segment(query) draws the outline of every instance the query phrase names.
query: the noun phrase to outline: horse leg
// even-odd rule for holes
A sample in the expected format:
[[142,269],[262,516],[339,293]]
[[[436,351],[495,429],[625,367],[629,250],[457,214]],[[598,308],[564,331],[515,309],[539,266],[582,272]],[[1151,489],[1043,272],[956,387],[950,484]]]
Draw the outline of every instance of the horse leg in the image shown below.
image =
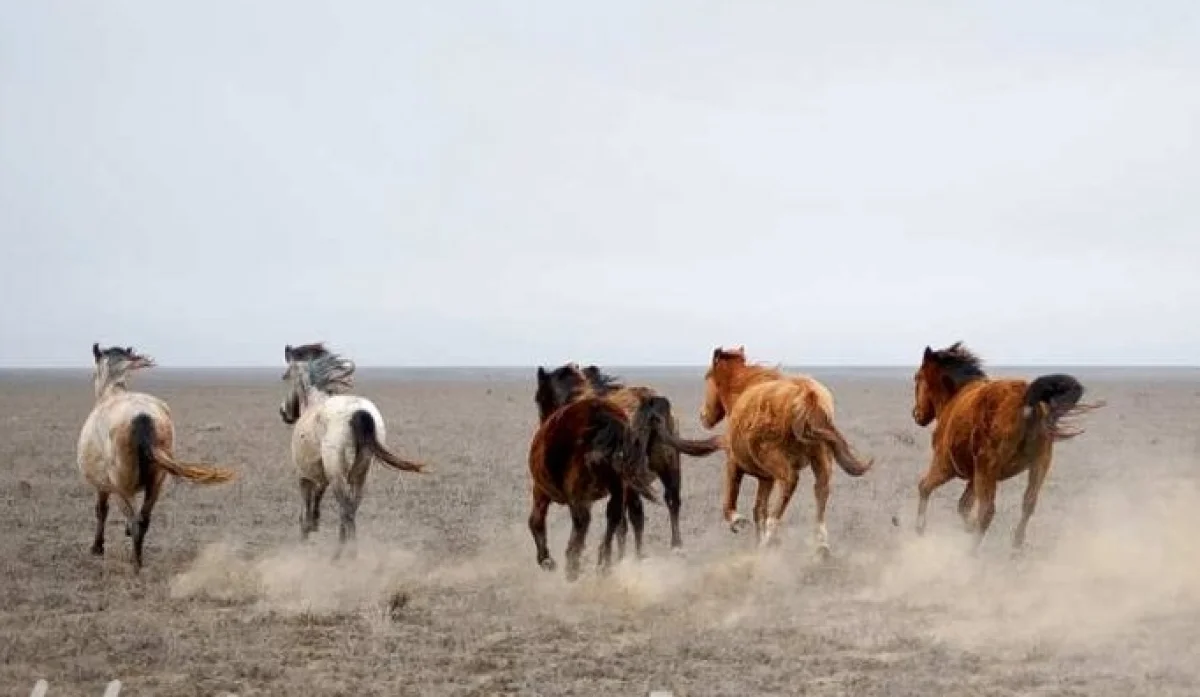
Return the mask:
[[628,517],[633,529],[634,537],[635,557],[638,561],[644,558],[643,545],[643,537],[645,520],[645,516],[643,502],[640,495],[631,491],[626,505]]
[[797,488],[799,479],[799,471],[789,466],[785,470],[780,486],[780,493],[775,505],[774,512],[766,518],[765,529],[761,545],[764,547],[778,544],[776,532],[783,519],[784,514]]
[[818,557],[823,558],[828,557],[830,553],[829,537],[826,525],[826,511],[830,494],[833,464],[829,452],[823,451],[817,456],[813,462],[814,483],[813,488],[815,502],[814,533],[814,540]]
[[109,493],[101,491],[97,493],[97,498],[95,506],[96,526],[94,542],[91,548],[91,554],[99,556],[104,555],[105,527],[109,509]]
[[302,509],[300,517],[300,535],[302,543],[307,540],[310,532],[314,529],[312,523],[315,485],[311,480],[304,478],[300,478],[299,485],[302,501]]
[[766,525],[769,509],[770,498],[774,489],[775,479],[759,478],[756,493],[756,497],[753,514],[757,543],[761,544]]
[[750,524],[747,520],[737,512],[737,502],[744,473],[732,456],[727,459],[725,471],[725,498],[723,508],[724,519],[729,525],[732,532],[738,533]]
[[677,549],[682,547],[682,539],[680,530],[681,496],[681,481],[682,475],[680,454],[675,449],[661,448],[655,451],[655,456],[661,464],[658,470],[659,478],[663,486],[663,498],[669,513],[671,533],[670,549]]
[[537,560],[538,565],[544,570],[553,571],[556,565],[551,557],[547,543],[547,531],[546,520],[551,500],[543,493],[535,489],[532,496],[531,510],[528,521],[529,528],[535,544]]
[[[617,551],[617,557],[618,561],[623,559],[625,555],[629,524],[627,517],[627,512],[623,512],[616,531]],[[626,504],[628,507],[628,498]]]
[[574,503],[569,506],[572,523],[572,529],[566,550],[567,565],[566,570],[566,577],[568,581],[574,581],[580,576],[580,557],[583,550],[587,532],[591,520],[590,503]]
[[335,560],[339,558],[345,550],[352,559],[355,555],[356,529],[356,513],[361,497],[361,486],[350,482],[344,482],[339,485],[335,485],[334,490],[335,497],[338,501],[340,510],[339,545],[334,556]]
[[974,524],[975,535],[974,550],[977,551],[992,521],[995,511],[995,498],[997,489],[996,468],[990,467],[977,466],[974,475],[974,479],[976,499],[973,514],[975,519]]
[[328,482],[322,482],[314,485],[313,499],[311,517],[310,521],[311,525],[310,529],[314,532],[319,530],[321,509],[323,497],[328,486]]
[[[136,539],[139,525],[133,504],[128,497],[121,492],[115,492],[117,505],[126,519],[126,530],[127,536]],[[134,565],[136,570],[140,569],[140,561],[135,553]]]
[[935,458],[923,476],[918,484],[919,499],[916,526],[917,535],[924,535],[927,519],[927,509],[930,496],[935,490],[949,481],[953,478],[952,470]]
[[968,530],[970,529],[970,515],[974,499],[974,480],[968,480],[967,484],[961,496],[957,505],[957,511]]
[[1051,460],[1050,453],[1048,452],[1044,455],[1039,457],[1033,462],[1028,474],[1027,486],[1023,496],[1022,515],[1014,534],[1013,541],[1014,552],[1019,550],[1024,546],[1027,525],[1036,507],[1040,491],[1050,468]]
[[133,541],[135,565],[140,569],[142,564],[144,540],[150,524],[152,511],[161,492],[162,487],[166,474],[160,471],[155,471],[151,477],[151,483],[145,488],[138,523],[134,529]]
[[613,487],[610,493],[606,508],[606,527],[603,540],[599,548],[598,559],[598,567],[602,573],[607,571],[611,565],[612,540],[617,530],[625,521],[625,505],[624,488],[621,484]]

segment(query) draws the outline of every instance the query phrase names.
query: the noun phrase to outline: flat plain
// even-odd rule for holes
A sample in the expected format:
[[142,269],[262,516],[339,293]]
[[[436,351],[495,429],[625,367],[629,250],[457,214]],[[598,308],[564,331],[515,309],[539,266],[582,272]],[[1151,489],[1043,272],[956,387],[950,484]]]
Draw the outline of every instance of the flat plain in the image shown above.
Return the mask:
[[[719,519],[722,455],[684,459],[683,554],[670,554],[665,507],[647,508],[647,558],[598,578],[593,565],[603,526],[602,503],[595,507],[583,579],[568,585],[560,571],[570,521],[561,507],[550,511],[550,545],[560,570],[550,574],[537,568],[528,529],[527,445],[535,423],[532,370],[428,374],[360,369],[356,391],[374,400],[387,420],[387,440],[393,448],[431,463],[431,474],[410,476],[374,466],[358,519],[359,552],[355,560],[331,560],[337,534],[334,501],[327,496],[321,529],[306,546],[298,542],[299,493],[287,451],[290,432],[276,413],[284,390],[277,371],[149,371],[133,376],[133,387],[166,398],[175,414],[179,457],[233,465],[241,474],[233,484],[207,488],[172,482],[156,509],[142,574],[134,575],[119,513],[109,516],[107,557],[90,556],[94,495],[75,469],[75,439],[92,402],[90,375],[79,371],[0,373],[0,554],[6,570],[0,588],[0,684],[5,694],[26,695],[39,677],[50,682],[49,695],[100,695],[110,678],[123,681],[122,695],[642,695],[664,689],[679,695],[1196,695],[1200,688],[1200,376],[1196,371],[1076,370],[1102,409],[1085,417],[1086,434],[1060,445],[1022,556],[1013,559],[1008,544],[1019,513],[1024,477],[1001,484],[996,520],[978,556],[972,556],[953,508],[964,484],[954,481],[934,494],[927,536],[913,534],[917,482],[929,455],[929,434],[912,423],[910,371],[810,371],[835,391],[840,429],[876,467],[857,480],[836,469],[828,521],[834,557],[821,563],[811,554],[812,478],[806,472],[784,523],[782,546],[764,555],[755,550],[752,531],[734,535]],[[703,386],[700,371],[624,372],[627,381],[653,385],[672,399],[685,434],[701,434],[697,417]],[[739,506],[748,515],[755,483],[746,480]],[[1031,376],[1041,371],[1026,368],[995,372]]]

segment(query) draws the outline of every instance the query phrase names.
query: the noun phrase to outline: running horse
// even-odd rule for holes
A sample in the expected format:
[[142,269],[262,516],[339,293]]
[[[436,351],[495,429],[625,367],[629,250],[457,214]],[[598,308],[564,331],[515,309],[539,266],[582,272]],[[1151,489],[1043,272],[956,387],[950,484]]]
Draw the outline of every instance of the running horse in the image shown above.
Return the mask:
[[397,471],[423,472],[426,465],[399,456],[385,446],[386,434],[384,421],[376,406],[366,398],[348,393],[353,387],[353,374],[356,367],[353,361],[331,352],[321,342],[297,346],[285,345],[284,356],[288,366],[281,379],[290,383],[289,391],[279,410],[283,423],[293,426],[291,445],[293,461],[298,472],[302,506],[300,521],[301,540],[307,540],[309,534],[319,529],[321,502],[326,489],[331,485],[340,509],[339,544],[335,559],[348,542],[353,543],[356,537],[356,513],[361,501],[371,461],[377,459]]
[[626,509],[636,501],[634,517],[635,531],[639,525],[642,498],[659,502],[652,488],[653,474],[647,467],[646,450],[638,435],[653,428],[646,422],[656,417],[653,406],[639,410],[632,423],[623,410],[611,400],[593,396],[570,401],[560,408],[554,408],[553,386],[546,380],[538,380],[539,424],[530,443],[529,460],[532,499],[528,524],[535,544],[537,564],[549,572],[556,566],[547,546],[546,520],[550,503],[566,506],[570,511],[572,530],[566,550],[566,579],[575,581],[580,573],[580,560],[591,519],[591,506],[607,496],[605,536],[599,550],[598,565],[602,572],[610,567],[612,541],[626,514]]
[[[128,390],[128,379],[133,372],[156,366],[154,360],[135,351],[133,347],[102,348],[95,342],[92,347],[96,403],[83,423],[77,444],[77,464],[83,477],[97,492],[95,508],[96,528],[91,552],[98,557],[104,555],[105,531],[110,497],[114,496],[126,520],[126,535],[132,537],[134,570],[142,569],[145,536],[150,525],[151,515],[168,475],[205,485],[229,482],[237,475],[229,468],[181,462],[174,457],[174,426],[168,405],[156,396]],[[134,502],[138,492],[142,493],[141,509],[135,512]]]
[[1066,419],[1103,406],[1103,402],[1081,404],[1084,388],[1075,377],[1065,374],[1046,374],[1033,380],[989,378],[983,369],[981,359],[960,342],[936,351],[927,346],[914,377],[915,402],[911,417],[922,428],[937,420],[932,436],[933,459],[918,485],[919,497],[916,532],[924,534],[929,497],[937,488],[958,477],[967,481],[956,508],[968,530],[974,532],[976,550],[994,517],[997,484],[1028,470],[1021,517],[1012,538],[1014,552],[1023,548],[1028,523],[1035,510],[1041,488],[1050,469],[1054,443],[1072,438],[1084,431],[1067,428]]
[[[710,430],[727,417],[727,458],[723,514],[733,533],[745,528],[749,523],[736,509],[742,478],[748,474],[758,480],[754,517],[757,540],[762,547],[776,543],[775,533],[797,488],[800,473],[807,465],[813,469],[816,507],[814,530],[818,555],[829,555],[829,541],[826,525],[826,510],[830,492],[833,460],[850,476],[861,477],[873,467],[873,460],[861,461],[834,424],[834,400],[829,390],[816,379],[801,375],[788,376],[775,368],[747,363],[744,347],[727,350],[720,347],[713,350],[711,364],[705,375],[705,398],[700,417],[703,426]],[[782,487],[773,511],[768,507],[776,482]]]
[[[645,449],[649,469],[657,475],[663,486],[663,497],[669,514],[671,534],[670,547],[676,549],[682,547],[679,519],[681,507],[681,454],[699,457],[706,456],[721,448],[718,437],[696,440],[681,438],[670,401],[648,386],[628,386],[593,365],[583,367],[571,362],[548,371],[539,366],[537,374],[538,381],[537,404],[543,419],[551,411],[581,399],[599,397],[613,401],[631,420],[643,406],[651,410],[641,423],[650,430],[637,435]],[[632,498],[629,503],[628,522],[633,524],[636,553],[641,557],[644,517],[640,502]],[[623,557],[628,524],[624,518],[618,531],[618,556]]]

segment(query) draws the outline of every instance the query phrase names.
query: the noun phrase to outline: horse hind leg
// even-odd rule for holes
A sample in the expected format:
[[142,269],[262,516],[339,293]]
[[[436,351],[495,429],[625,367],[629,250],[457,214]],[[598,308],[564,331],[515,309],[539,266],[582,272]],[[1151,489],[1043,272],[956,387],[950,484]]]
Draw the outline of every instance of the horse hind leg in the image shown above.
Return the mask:
[[964,525],[969,531],[970,527],[970,516],[975,499],[974,496],[974,480],[968,480],[967,484],[957,504],[957,512],[962,520]]
[[572,529],[566,550],[567,565],[566,570],[566,577],[568,581],[574,581],[580,576],[580,559],[584,546],[591,518],[590,505],[583,503],[576,503],[570,505],[570,511],[572,523]]
[[97,498],[95,506],[96,526],[94,540],[91,550],[92,555],[101,556],[104,554],[105,534],[105,527],[109,510],[109,493],[101,491],[97,493]]
[[833,462],[830,453],[822,452],[813,463],[814,483],[813,487],[815,504],[814,525],[814,541],[818,558],[824,559],[830,555],[829,537],[826,524],[826,515],[828,502],[830,495]]
[[645,522],[645,515],[643,502],[641,496],[635,492],[630,492],[629,498],[626,506],[628,518],[633,529],[635,553],[635,559],[639,560],[644,559],[643,537]]
[[753,514],[757,543],[761,544],[766,528],[766,523],[769,512],[770,499],[774,489],[775,479],[759,478],[757,486]]
[[1022,504],[1022,514],[1014,533],[1012,544],[1014,553],[1019,552],[1023,547],[1025,542],[1027,525],[1036,508],[1040,491],[1050,468],[1051,460],[1049,450],[1035,460],[1029,470],[1026,489],[1024,493]]
[[765,524],[765,529],[762,541],[762,546],[772,546],[778,544],[778,529],[799,483],[799,472],[790,469],[780,483],[780,492],[772,514],[767,517]]
[[725,472],[723,515],[732,532],[738,533],[747,527],[749,523],[737,510],[737,504],[744,473],[734,458],[731,456],[727,458]]
[[302,542],[307,541],[310,533],[316,529],[314,518],[315,518],[315,495],[316,487],[315,483],[310,480],[305,478],[300,478],[299,485],[302,502],[302,509],[300,517],[300,536]]
[[135,565],[140,569],[142,565],[144,541],[150,525],[152,512],[161,491],[166,474],[161,471],[154,471],[151,477],[151,482],[145,489],[142,503],[138,518],[134,527],[133,542]]
[[607,572],[611,565],[612,547],[613,539],[618,529],[625,523],[626,505],[624,495],[623,486],[619,485],[611,489],[606,507],[606,527],[604,537],[599,548],[598,559],[598,567],[602,573]]
[[546,520],[551,500],[543,493],[535,490],[532,497],[531,509],[528,522],[529,528],[535,544],[538,566],[547,571],[554,571],[556,565],[550,554],[547,542]]
[[678,550],[683,546],[680,526],[681,502],[681,482],[682,476],[681,457],[678,451],[660,444],[651,451],[652,461],[651,466],[657,473],[663,486],[663,496],[669,516],[671,535],[670,546],[671,550]]

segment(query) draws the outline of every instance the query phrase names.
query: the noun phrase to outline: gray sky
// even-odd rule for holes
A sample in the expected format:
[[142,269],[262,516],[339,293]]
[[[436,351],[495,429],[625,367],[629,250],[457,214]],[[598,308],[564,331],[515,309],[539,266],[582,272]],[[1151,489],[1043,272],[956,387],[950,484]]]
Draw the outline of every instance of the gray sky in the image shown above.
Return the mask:
[[704,363],[716,344],[745,344],[752,358],[796,364],[914,364],[924,346],[964,339],[994,363],[1199,363],[1200,347],[1200,4],[1193,2],[712,2],[684,1],[535,2],[55,1],[0,0],[0,222],[5,262],[0,281],[0,365],[88,365],[91,342],[133,344],[168,365],[281,365],[283,344],[325,339],[364,365],[529,364],[574,360],[614,364]]

